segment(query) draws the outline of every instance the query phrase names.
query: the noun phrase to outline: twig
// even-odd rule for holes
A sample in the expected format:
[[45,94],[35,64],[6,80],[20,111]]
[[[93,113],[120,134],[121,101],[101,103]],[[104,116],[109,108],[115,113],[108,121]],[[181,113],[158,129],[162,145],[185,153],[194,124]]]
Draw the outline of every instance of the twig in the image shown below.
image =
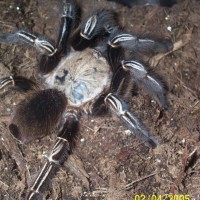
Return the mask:
[[158,173],[155,172],[151,174],[140,178],[130,183],[125,186],[125,190],[130,190],[133,186],[135,184],[150,177],[154,176]]
[[5,191],[8,190],[9,186],[10,185],[8,185],[2,181],[0,179],[0,188],[2,185],[2,187]]

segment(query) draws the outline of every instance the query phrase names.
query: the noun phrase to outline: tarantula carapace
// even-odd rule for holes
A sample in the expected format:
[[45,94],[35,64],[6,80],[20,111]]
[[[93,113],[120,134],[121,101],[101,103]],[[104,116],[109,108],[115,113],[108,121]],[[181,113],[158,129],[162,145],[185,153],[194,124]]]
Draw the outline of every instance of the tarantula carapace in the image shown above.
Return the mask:
[[57,139],[53,148],[47,161],[30,190],[27,199],[37,199],[42,193],[46,184],[49,180],[68,157],[72,151],[79,128],[79,121],[80,113],[85,113],[92,116],[101,113],[102,110],[109,110],[118,116],[130,130],[142,139],[147,146],[156,147],[159,143],[154,137],[149,135],[149,133],[141,121],[131,112],[123,99],[123,95],[132,90],[135,82],[144,88],[152,95],[163,110],[167,108],[166,93],[163,83],[156,75],[149,70],[147,66],[135,58],[135,53],[149,53],[166,52],[172,49],[172,44],[169,40],[157,41],[143,37],[137,37],[127,32],[118,24],[116,15],[113,11],[104,9],[98,10],[93,13],[79,25],[77,25],[77,6],[74,0],[63,0],[60,34],[56,45],[41,36],[22,30],[6,34],[0,33],[0,42],[10,44],[16,43],[29,45],[35,48],[40,54],[39,72],[44,83],[41,87],[33,81],[21,76],[11,76],[0,79],[0,90],[6,86],[12,86],[19,89],[24,92],[25,98],[17,106],[12,116],[11,122],[9,126],[9,130],[15,138],[24,143],[32,141],[34,139],[45,136],[54,130],[58,130]]

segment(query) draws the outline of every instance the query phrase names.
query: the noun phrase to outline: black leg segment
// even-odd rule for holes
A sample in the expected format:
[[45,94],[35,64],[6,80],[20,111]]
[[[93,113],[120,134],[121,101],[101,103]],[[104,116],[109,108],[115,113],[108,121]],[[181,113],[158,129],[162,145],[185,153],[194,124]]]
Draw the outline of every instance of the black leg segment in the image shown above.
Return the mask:
[[123,48],[134,52],[151,53],[164,53],[169,51],[173,49],[173,43],[169,40],[160,40],[162,41],[139,37],[135,36],[131,34],[122,32],[120,31],[118,31],[111,35],[111,36],[108,43],[112,48],[118,48],[119,46],[123,47]]
[[58,134],[57,139],[52,151],[51,152],[47,162],[45,164],[42,170],[32,186],[27,198],[29,200],[33,200],[38,199],[41,194],[45,189],[48,185],[48,184],[51,179],[59,169],[59,168],[64,162],[67,159],[71,152],[73,147],[73,141],[75,141],[76,136],[78,132],[78,119],[76,114],[74,113],[67,113],[65,117],[65,121],[66,121],[60,133]]
[[63,5],[62,10],[63,8],[61,19],[61,24],[60,28],[58,41],[57,46],[58,51],[63,54],[67,54],[68,49],[69,47],[68,42],[68,38],[70,33],[74,26],[74,24],[76,20],[76,11],[77,9],[74,1],[72,0],[63,0]]
[[149,135],[149,133],[144,126],[140,120],[132,113],[128,110],[127,106],[124,101],[123,101],[117,96],[111,93],[105,97],[105,103],[111,111],[115,114],[127,125],[129,129],[135,133],[138,138],[143,140],[144,141],[146,146],[155,148],[159,143],[154,137]]
[[51,56],[55,54],[57,50],[52,42],[50,42],[42,37],[41,36],[37,36],[27,31],[26,31],[21,30],[16,32],[8,34],[0,34],[0,43],[4,43],[13,44],[17,43],[22,44],[27,44],[33,47],[39,52],[42,54],[46,55]]
[[98,37],[98,39],[104,36],[107,36],[114,31],[118,27],[115,14],[113,11],[107,10],[102,9],[97,11],[90,16],[84,21],[82,23],[80,27],[74,34],[72,38],[71,44],[75,50],[82,50],[88,47],[94,46],[97,39]]
[[162,109],[166,110],[168,106],[167,104],[166,91],[166,87],[162,81],[154,74],[151,74],[147,67],[141,63],[133,60],[129,60],[131,61],[122,61],[122,68],[126,71],[130,72],[130,73],[132,77],[137,82],[138,86],[142,86],[148,93],[152,95],[157,102],[158,102]]
[[48,74],[49,73],[55,69],[59,62],[62,57],[62,56],[66,55],[69,50],[69,46],[68,41],[69,35],[73,27],[74,22],[75,24],[76,14],[76,6],[74,1],[72,0],[63,0],[62,9],[61,22],[59,34],[56,51],[54,54],[50,55],[42,55],[41,58],[39,66],[40,73],[44,74]]
[[20,91],[27,92],[31,90],[35,90],[39,89],[39,88],[36,83],[31,80],[21,76],[11,76],[7,77],[0,79],[0,90],[4,89],[6,87],[10,87],[10,86],[20,90]]

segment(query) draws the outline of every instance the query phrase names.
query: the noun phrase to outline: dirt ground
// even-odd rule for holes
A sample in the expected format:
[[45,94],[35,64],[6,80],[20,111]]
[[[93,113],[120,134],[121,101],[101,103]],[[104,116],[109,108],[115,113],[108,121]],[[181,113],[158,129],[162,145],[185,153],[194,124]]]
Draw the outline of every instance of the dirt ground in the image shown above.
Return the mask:
[[[155,6],[134,7],[130,9],[112,2],[101,0],[92,1],[83,0],[80,4],[83,11],[86,15],[97,8],[105,7],[113,9],[118,13],[120,22],[126,29],[134,34],[151,35],[162,38],[169,38],[181,48],[161,58],[157,64],[151,62],[152,68],[161,76],[168,87],[168,94],[169,110],[163,113],[155,101],[141,89],[129,102],[131,110],[137,114],[152,134],[160,141],[161,145],[155,149],[149,149],[122,125],[118,118],[109,114],[104,117],[93,118],[82,115],[80,135],[77,141],[77,146],[70,158],[52,180],[48,190],[44,194],[44,199],[54,200],[59,199],[68,200],[85,199],[114,200],[149,199],[158,199],[161,194],[164,200],[164,194],[173,194],[167,199],[188,199],[180,196],[187,195],[193,200],[200,200],[200,86],[200,8],[200,0],[182,0],[171,8],[166,8]],[[0,199],[4,200],[23,199],[29,187],[39,172],[44,163],[49,152],[54,143],[55,135],[49,136],[28,145],[19,144],[11,137],[7,128],[9,117],[19,101],[21,94],[12,90],[0,92]],[[0,32],[8,32],[18,29],[28,29],[47,36],[52,39],[56,39],[58,27],[58,9],[56,1],[40,0],[22,0],[8,1],[0,0]],[[13,74],[22,75],[38,81],[36,52],[30,48],[14,45],[0,44],[0,78]],[[179,198],[174,198],[175,194],[179,194]],[[136,199],[138,193],[141,197]],[[147,195],[144,199],[142,194]],[[152,197],[154,193],[157,198]]]

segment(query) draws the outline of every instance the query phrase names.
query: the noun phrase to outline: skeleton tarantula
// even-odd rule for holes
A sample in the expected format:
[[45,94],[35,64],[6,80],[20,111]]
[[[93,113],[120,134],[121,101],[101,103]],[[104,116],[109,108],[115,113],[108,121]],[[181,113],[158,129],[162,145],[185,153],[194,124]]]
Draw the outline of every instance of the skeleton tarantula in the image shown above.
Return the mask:
[[147,146],[152,147],[156,147],[159,143],[154,137],[149,135],[149,133],[141,121],[129,109],[123,98],[124,95],[132,90],[135,82],[149,92],[163,109],[167,108],[166,92],[162,81],[148,69],[146,65],[136,60],[134,55],[138,52],[143,53],[149,53],[166,52],[172,49],[173,45],[169,40],[157,41],[143,37],[137,37],[125,31],[120,26],[117,21],[116,15],[113,11],[104,9],[98,10],[93,13],[85,20],[81,22],[79,26],[75,26],[77,23],[77,6],[75,1],[71,0],[63,0],[60,31],[56,45],[41,36],[22,30],[7,34],[0,33],[0,43],[15,44],[13,43],[27,44],[35,48],[40,54],[39,72],[43,81],[43,87],[39,86],[31,80],[21,76],[11,76],[0,79],[0,89],[10,85],[25,93],[26,98],[20,102],[13,114],[9,128],[10,131],[15,138],[24,143],[30,142],[34,139],[43,137],[54,130],[58,131],[57,138],[54,146],[46,163],[30,189],[27,199],[38,199],[50,178],[58,171],[60,165],[62,165],[74,148],[75,139],[79,129],[79,121],[80,113],[85,113],[92,116],[100,114],[102,110],[110,110],[120,118],[129,129],[142,139]]

